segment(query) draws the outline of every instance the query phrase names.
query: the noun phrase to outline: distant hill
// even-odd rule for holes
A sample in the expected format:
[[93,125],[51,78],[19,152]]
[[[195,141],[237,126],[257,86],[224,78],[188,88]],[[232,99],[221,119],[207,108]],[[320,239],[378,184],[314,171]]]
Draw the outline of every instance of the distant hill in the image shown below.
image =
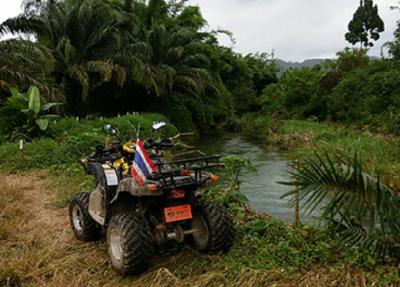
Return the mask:
[[[278,66],[280,70],[278,74],[280,76],[287,70],[291,68],[297,68],[310,67],[310,68],[321,63],[327,59],[308,59],[302,62],[288,62],[281,59],[276,59]],[[378,60],[382,58],[374,56],[369,56],[371,60]]]
[[326,59],[308,59],[302,62],[287,62],[283,60],[279,59],[277,59],[277,62],[280,69],[280,74],[281,74],[285,71],[291,68],[314,67],[313,66],[323,63],[322,62]]

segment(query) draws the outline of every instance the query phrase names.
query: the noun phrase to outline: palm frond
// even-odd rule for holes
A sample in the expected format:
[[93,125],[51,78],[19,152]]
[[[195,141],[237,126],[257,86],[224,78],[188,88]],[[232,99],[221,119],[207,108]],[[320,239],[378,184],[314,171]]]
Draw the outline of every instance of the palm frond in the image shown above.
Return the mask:
[[78,65],[74,65],[68,68],[68,73],[69,77],[77,82],[81,86],[82,90],[82,98],[85,102],[87,100],[90,86],[90,78],[86,71],[80,66]]
[[43,31],[43,23],[41,19],[35,16],[28,17],[24,15],[21,15],[14,18],[11,18],[3,22],[0,26],[0,35],[3,35],[8,33],[15,34],[37,34]]
[[1,66],[5,66],[7,65],[12,66],[18,64],[22,65],[26,65],[27,68],[40,70],[44,73],[48,73],[53,69],[54,65],[54,60],[50,51],[46,48],[36,43],[28,41],[20,40],[9,40],[5,41],[0,41],[0,52],[2,56],[0,59]]
[[84,66],[86,71],[89,73],[98,73],[100,76],[100,80],[103,82],[108,82],[112,80],[114,76],[114,78],[116,82],[119,86],[121,86],[125,83],[126,77],[126,73],[125,69],[121,66],[113,63],[114,62],[108,61],[102,61],[98,60],[96,61],[91,61],[87,62]]
[[[304,201],[304,208],[310,213],[318,207],[322,207],[323,212],[322,216],[339,236],[343,239],[343,243],[349,245],[356,245],[370,250],[380,258],[391,256],[399,258],[400,254],[400,219],[398,215],[400,208],[400,200],[398,194],[382,183],[379,176],[374,177],[364,172],[361,160],[356,153],[350,161],[344,160],[325,151],[323,155],[316,153],[314,158],[305,161],[298,171],[293,172],[293,181],[289,184],[298,186],[298,199]],[[297,191],[292,191],[285,196],[291,196],[290,203],[296,202]]]

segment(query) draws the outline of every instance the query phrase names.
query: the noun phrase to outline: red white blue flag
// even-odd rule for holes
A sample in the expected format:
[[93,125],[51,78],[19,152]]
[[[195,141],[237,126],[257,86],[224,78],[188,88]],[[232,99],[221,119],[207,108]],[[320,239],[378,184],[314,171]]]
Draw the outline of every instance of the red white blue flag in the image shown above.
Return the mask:
[[143,145],[142,141],[138,138],[136,145],[136,149],[134,161],[132,165],[131,170],[132,175],[135,179],[138,184],[142,185],[146,182],[147,178],[151,176],[153,172],[157,171],[156,170],[156,167],[150,158],[148,154],[144,148]]

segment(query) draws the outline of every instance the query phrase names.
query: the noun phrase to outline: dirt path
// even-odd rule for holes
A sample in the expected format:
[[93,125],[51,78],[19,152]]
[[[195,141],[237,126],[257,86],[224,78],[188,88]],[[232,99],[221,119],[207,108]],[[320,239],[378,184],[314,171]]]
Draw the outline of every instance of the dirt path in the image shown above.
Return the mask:
[[23,192],[23,196],[26,202],[24,206],[26,219],[19,228],[27,241],[32,241],[37,240],[50,248],[54,244],[65,244],[71,240],[71,234],[66,232],[68,225],[68,220],[65,209],[58,209],[52,208],[51,203],[55,195],[54,193],[52,194],[46,181],[44,175],[36,174],[33,174],[21,177],[13,175],[7,176],[6,179],[12,186],[16,186]]
[[0,174],[0,199],[8,200],[0,208],[0,286],[113,286],[187,286],[167,269],[163,267],[165,263],[154,266],[152,270],[140,277],[123,278],[110,267],[104,240],[93,243],[80,243],[74,236],[70,228],[67,208],[58,209],[53,206],[60,190],[50,184],[45,172],[32,172],[25,175],[8,175]]
[[92,278],[103,267],[107,266],[106,252],[98,252],[99,249],[104,251],[104,242],[93,244],[83,244],[74,239],[69,225],[67,209],[57,209],[52,206],[56,193],[48,184],[45,173],[31,173],[23,176],[9,175],[0,175],[0,186],[3,187],[1,191],[10,201],[2,211],[0,209],[2,232],[0,250],[0,285],[19,286],[19,285],[38,286],[103,286],[105,282],[102,282],[103,276],[99,278]]
[[[165,267],[171,265],[160,258],[160,264],[155,264],[152,270],[140,277],[123,278],[110,267],[104,240],[93,243],[82,243],[75,239],[70,227],[67,208],[58,209],[53,206],[59,191],[50,185],[45,172],[33,172],[25,175],[8,175],[0,174],[0,199],[4,198],[8,201],[0,207],[0,273],[0,286],[113,286],[177,286],[184,287],[189,285],[177,277]],[[213,276],[207,275],[203,282],[213,281]],[[222,284],[211,285],[205,284],[209,286],[226,286]],[[166,257],[174,262],[174,256]]]

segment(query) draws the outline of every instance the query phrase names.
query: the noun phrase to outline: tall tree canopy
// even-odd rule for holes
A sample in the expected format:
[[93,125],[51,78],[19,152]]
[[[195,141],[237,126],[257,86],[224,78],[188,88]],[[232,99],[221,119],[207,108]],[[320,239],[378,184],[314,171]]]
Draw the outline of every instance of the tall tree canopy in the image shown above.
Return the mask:
[[[0,34],[10,33],[27,36],[36,41],[18,40],[0,42],[0,50],[4,51],[4,58],[0,59],[0,94],[7,95],[10,87],[15,86],[21,89],[30,84],[38,85],[46,97],[64,101],[67,114],[113,114],[129,111],[155,111],[165,113],[181,125],[192,128],[194,123],[199,127],[214,125],[231,117],[235,111],[245,111],[259,108],[257,99],[265,85],[276,81],[276,66],[267,54],[242,56],[218,44],[216,32],[205,30],[206,21],[197,6],[188,5],[187,0],[146,0],[24,0],[25,9],[22,14],[6,21],[0,25]],[[248,96],[251,103],[248,107],[241,107]]]
[[360,43],[361,46],[367,47],[371,47],[374,45],[372,41],[376,41],[380,38],[380,34],[385,30],[384,23],[380,17],[378,11],[378,6],[373,4],[373,0],[361,0],[360,5],[354,14],[353,17],[348,26],[349,32],[345,36],[346,40],[353,45]]

